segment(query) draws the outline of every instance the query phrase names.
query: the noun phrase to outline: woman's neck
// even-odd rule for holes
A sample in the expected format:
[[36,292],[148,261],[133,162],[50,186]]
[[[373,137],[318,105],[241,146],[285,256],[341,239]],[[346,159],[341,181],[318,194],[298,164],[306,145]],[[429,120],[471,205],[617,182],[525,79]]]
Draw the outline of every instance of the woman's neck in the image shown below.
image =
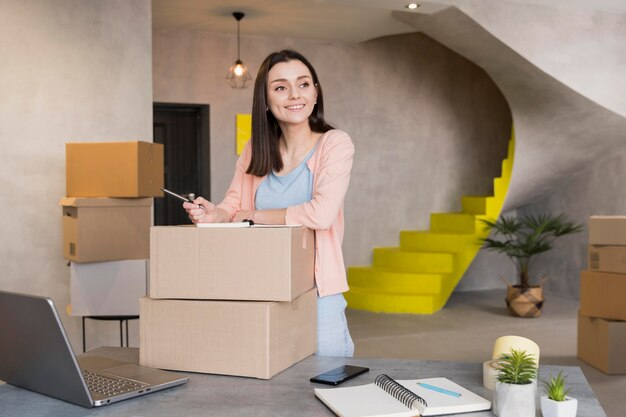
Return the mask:
[[299,154],[310,149],[321,135],[318,133],[311,130],[307,122],[306,124],[296,125],[281,126],[281,146],[285,154],[290,155],[294,155]]

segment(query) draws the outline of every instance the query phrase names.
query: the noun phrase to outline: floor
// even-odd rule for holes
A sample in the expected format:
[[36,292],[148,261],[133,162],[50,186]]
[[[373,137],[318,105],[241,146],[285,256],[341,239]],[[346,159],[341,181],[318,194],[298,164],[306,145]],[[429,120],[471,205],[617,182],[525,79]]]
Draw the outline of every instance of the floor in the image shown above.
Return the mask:
[[554,297],[547,297],[541,318],[525,319],[510,316],[506,309],[504,301],[504,289],[489,291],[465,292],[453,294],[446,307],[433,315],[382,314],[348,309],[347,314],[350,329],[355,345],[355,357],[376,357],[474,362],[483,362],[491,358],[493,343],[499,337],[505,335],[519,335],[535,341],[541,348],[540,364],[580,366],[608,417],[624,417],[626,407],[626,375],[607,375],[576,358],[576,350],[578,301]]

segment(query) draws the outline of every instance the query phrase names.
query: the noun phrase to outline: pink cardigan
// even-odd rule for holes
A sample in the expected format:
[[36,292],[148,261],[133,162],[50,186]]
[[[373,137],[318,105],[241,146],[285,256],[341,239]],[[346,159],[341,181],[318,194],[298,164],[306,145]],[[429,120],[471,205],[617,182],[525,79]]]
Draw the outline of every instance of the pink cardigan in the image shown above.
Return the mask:
[[[339,130],[330,130],[320,137],[314,155],[306,162],[313,175],[313,198],[308,202],[298,205],[286,207],[286,224],[300,224],[315,230],[316,241],[315,260],[315,278],[319,296],[325,296],[340,293],[348,290],[345,266],[343,261],[342,246],[344,231],[344,216],[343,212],[344,198],[348,187],[354,152],[354,146],[348,134]],[[258,187],[265,177],[258,177],[245,173],[251,158],[251,144],[248,142],[237,162],[234,177],[223,201],[216,206],[225,210],[232,219],[239,210],[254,210],[255,195]]]

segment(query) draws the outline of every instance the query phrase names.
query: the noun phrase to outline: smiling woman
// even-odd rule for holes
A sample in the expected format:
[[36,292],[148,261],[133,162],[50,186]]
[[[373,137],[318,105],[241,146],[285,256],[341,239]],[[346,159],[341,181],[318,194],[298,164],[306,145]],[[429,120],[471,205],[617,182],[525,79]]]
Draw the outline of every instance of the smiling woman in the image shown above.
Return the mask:
[[261,66],[255,82],[252,117],[252,137],[237,162],[234,177],[223,201],[215,205],[201,197],[183,205],[193,223],[228,222],[249,219],[260,224],[301,224],[315,231],[315,280],[318,292],[318,355],[339,356],[353,356],[354,347],[348,328],[345,314],[346,302],[343,294],[348,288],[342,250],[344,227],[343,203],[349,182],[354,152],[354,147],[348,134],[332,127],[324,121],[322,88],[314,68],[301,54],[289,49],[269,54]]

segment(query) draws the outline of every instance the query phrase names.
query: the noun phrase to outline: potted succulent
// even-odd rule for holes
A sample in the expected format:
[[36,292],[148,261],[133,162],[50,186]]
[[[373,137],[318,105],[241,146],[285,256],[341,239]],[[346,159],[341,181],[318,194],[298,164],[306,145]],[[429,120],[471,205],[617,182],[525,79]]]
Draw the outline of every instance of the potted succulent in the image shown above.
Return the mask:
[[567,395],[571,388],[567,387],[566,379],[561,372],[555,377],[551,376],[549,380],[543,382],[544,388],[547,394],[540,398],[540,402],[542,413],[544,417],[575,417],[577,412],[577,400]]
[[567,220],[565,214],[553,215],[549,214],[535,215],[530,214],[519,218],[512,216],[502,216],[496,221],[482,219],[486,229],[492,231],[492,236],[481,240],[484,249],[506,254],[515,265],[518,272],[518,284],[512,285],[507,281],[507,307],[512,314],[521,317],[540,317],[543,301],[542,281],[538,284],[531,284],[530,270],[536,256],[552,249],[553,241],[558,237],[582,231],[583,226]]
[[503,417],[535,417],[535,404],[536,382],[538,367],[535,357],[523,350],[512,349],[509,354],[503,354],[498,360],[498,372],[495,384],[495,390],[493,400],[493,411],[496,416]]

